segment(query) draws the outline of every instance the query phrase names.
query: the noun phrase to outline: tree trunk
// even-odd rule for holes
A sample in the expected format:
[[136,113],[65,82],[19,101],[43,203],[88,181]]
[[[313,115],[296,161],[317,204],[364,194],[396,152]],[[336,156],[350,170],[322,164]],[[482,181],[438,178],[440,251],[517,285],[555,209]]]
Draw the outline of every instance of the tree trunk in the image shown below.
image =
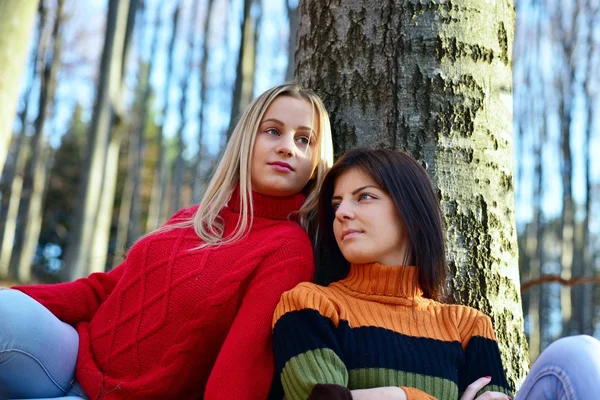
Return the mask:
[[8,201],[0,207],[0,279],[8,277],[10,260],[12,254],[17,223],[18,213],[21,198],[24,176],[27,158],[30,154],[30,141],[27,137],[27,129],[28,125],[27,116],[29,108],[31,93],[38,65],[38,53],[42,44],[43,14],[43,7],[40,7],[40,19],[35,48],[32,54],[31,71],[27,86],[23,92],[24,106],[19,115],[21,130],[16,140],[14,147],[15,160],[10,169],[4,171],[7,184],[10,185],[8,190],[2,193],[3,199],[6,195]]
[[1,176],[5,162],[12,135],[12,129],[19,97],[19,92],[21,81],[21,73],[25,68],[31,35],[33,29],[38,2],[37,0],[0,0],[0,49],[0,105],[0,153],[0,174]]
[[[590,220],[592,201],[592,191],[591,138],[595,121],[594,114],[597,104],[597,93],[594,86],[598,84],[596,73],[598,65],[595,63],[597,54],[597,44],[593,35],[594,29],[588,29],[587,45],[589,50],[588,55],[588,59],[587,72],[584,84],[584,88],[586,96],[586,101],[587,123],[585,131],[585,141],[584,145],[585,153],[585,182],[586,194],[584,207],[583,236],[582,243],[583,249],[581,258],[583,267],[583,277],[591,277],[594,273],[592,251],[592,243],[590,239]],[[580,333],[585,334],[592,335],[594,331],[593,322],[593,286],[588,284],[581,287],[582,293],[580,306],[582,315],[580,329]],[[589,2],[588,7],[587,14],[591,16],[589,19],[589,23],[595,23],[600,9],[598,5]]]
[[[143,164],[145,145],[145,134],[147,127],[147,115],[152,89],[150,77],[153,70],[155,57],[151,56],[147,64],[143,62],[140,66],[138,82],[142,93],[137,116],[132,133],[129,137],[128,169],[120,204],[118,222],[117,235],[115,243],[115,255],[124,255],[128,244],[128,234],[132,223],[140,224],[141,197],[139,191],[140,182],[143,171]],[[158,35],[160,28],[160,12],[157,12],[152,31],[152,35],[150,43],[150,55],[156,54],[158,42]],[[132,220],[131,216],[134,199],[134,192],[136,196],[136,221]],[[113,263],[114,267],[120,263],[121,257],[115,257]],[[162,0],[157,6],[157,10],[161,10],[164,2]]]
[[198,114],[198,122],[199,126],[198,133],[198,151],[196,161],[196,172],[193,187],[193,201],[200,201],[204,192],[205,177],[203,154],[203,140],[204,114],[206,102],[206,94],[208,86],[208,75],[207,77],[209,54],[209,36],[211,24],[211,17],[214,0],[208,0],[206,14],[203,23],[202,42],[200,76],[199,80],[201,85],[200,92],[200,102]]
[[26,194],[21,203],[23,211],[25,228],[18,233],[12,262],[13,270],[17,271],[17,277],[20,282],[29,282],[31,278],[31,266],[35,255],[41,228],[43,200],[47,181],[47,173],[49,149],[47,141],[44,137],[44,127],[54,101],[57,76],[60,63],[60,58],[62,43],[62,30],[64,0],[59,0],[52,32],[53,45],[51,55],[43,54],[41,60],[43,68],[38,109],[38,115],[35,122],[35,132],[32,139],[32,155],[25,171],[31,176],[24,190]]
[[170,215],[174,214],[181,206],[181,194],[183,185],[184,163],[183,154],[184,150],[183,133],[187,122],[186,113],[188,98],[188,91],[190,79],[193,68],[194,40],[195,34],[194,23],[198,13],[199,0],[193,0],[193,5],[188,23],[187,49],[185,63],[185,70],[180,85],[181,95],[179,105],[180,123],[177,132],[177,153],[175,161],[175,166],[173,188],[173,193],[171,205]]
[[94,229],[97,218],[101,187],[98,183],[103,181],[104,166],[109,142],[114,99],[118,98],[121,77],[122,59],[125,36],[129,0],[109,0],[105,40],[103,49],[95,103],[88,138],[88,155],[85,160],[80,189],[78,194],[79,202],[77,206],[73,231],[69,235],[69,240],[64,259],[64,268],[62,272],[62,277],[69,280],[84,276],[88,269],[90,244],[93,239]]
[[358,146],[406,149],[425,164],[437,188],[447,231],[450,283],[454,301],[481,309],[492,318],[500,346],[509,383],[513,389],[519,386],[528,368],[527,346],[523,328],[515,227],[513,191],[511,65],[514,18],[513,1],[490,3],[468,0],[449,3],[390,1],[381,3],[362,0],[329,3],[307,0],[300,3],[296,76],[301,84],[315,89],[321,94],[332,117],[336,154]]
[[290,81],[294,79],[295,56],[297,39],[298,23],[298,6],[292,7],[290,4],[290,0],[286,0],[288,21],[289,26],[288,47],[288,65],[286,71],[286,81]]
[[[173,17],[171,39],[168,54],[168,63],[165,86],[163,96],[165,102],[162,114],[162,119],[157,137],[157,145],[159,149],[158,164],[153,180],[151,198],[147,223],[147,232],[157,228],[164,219],[164,203],[168,177],[168,171],[164,137],[164,129],[165,121],[168,111],[170,87],[172,79],[175,41],[179,18],[181,5],[178,1]],[[135,229],[130,230],[129,237],[139,237],[139,209],[135,207],[140,205],[141,200],[137,194],[138,190],[134,186],[134,201],[132,209],[132,218],[133,224],[137,224],[137,228],[133,225],[129,226]]]
[[227,136],[229,138],[236,123],[240,115],[252,100],[254,87],[255,64],[256,52],[256,24],[251,14],[253,0],[244,0],[244,9],[243,20],[241,26],[241,35],[239,53],[236,71],[236,77],[232,102],[229,127]]
[[104,166],[101,197],[99,203],[97,219],[94,229],[92,245],[90,251],[90,262],[85,275],[95,272],[104,272],[106,268],[115,197],[119,165],[119,154],[122,138],[129,125],[122,104],[124,96],[126,65],[131,44],[132,33],[134,29],[139,0],[130,0],[121,61],[121,77],[117,94],[113,101],[111,121],[109,131],[111,136],[106,155]]

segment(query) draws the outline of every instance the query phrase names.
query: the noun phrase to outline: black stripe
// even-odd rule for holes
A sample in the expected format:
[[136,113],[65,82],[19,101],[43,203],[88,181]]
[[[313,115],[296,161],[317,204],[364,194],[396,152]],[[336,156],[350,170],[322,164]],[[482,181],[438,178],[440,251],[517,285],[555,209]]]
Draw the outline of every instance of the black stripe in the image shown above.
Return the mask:
[[273,339],[276,367],[279,373],[287,361],[293,357],[311,350],[325,348],[331,349],[341,358],[342,353],[336,333],[336,329],[331,320],[321,315],[318,311],[311,309],[303,309],[286,313],[276,322],[273,332]]
[[342,350],[345,355],[345,363],[348,369],[373,368],[383,368],[443,378],[456,382],[458,381],[458,368],[464,364],[464,354],[460,342],[456,341],[451,342],[429,338],[408,336],[383,328],[370,326],[354,328],[349,328],[347,321],[342,321],[338,329],[342,339],[343,346]]
[[480,378],[486,376],[491,376],[492,378],[490,385],[496,385],[504,388],[508,391],[510,391],[503,368],[499,348],[497,342],[490,339],[478,336],[474,336],[468,343],[465,353],[465,360],[468,367],[460,374],[459,385],[459,389],[461,393],[465,390],[468,385]]
[[312,309],[304,309],[287,313],[278,320],[274,329],[274,342],[276,365],[279,372],[286,362],[295,356],[314,349],[325,348],[332,349],[340,358],[348,369],[371,368],[384,368],[438,377],[458,382],[458,369],[464,365],[464,354],[460,342],[456,341],[451,342],[434,339],[404,335],[388,329],[373,326],[350,328],[347,321],[341,321],[337,329],[331,321]]

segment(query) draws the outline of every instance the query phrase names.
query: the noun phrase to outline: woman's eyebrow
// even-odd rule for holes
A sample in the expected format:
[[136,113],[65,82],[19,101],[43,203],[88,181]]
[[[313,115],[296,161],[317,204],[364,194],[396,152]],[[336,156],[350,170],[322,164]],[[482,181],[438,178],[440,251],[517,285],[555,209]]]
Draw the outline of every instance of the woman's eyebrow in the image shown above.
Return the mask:
[[[354,195],[367,188],[373,188],[378,189],[380,188],[374,185],[364,185],[366,186],[362,186],[354,190],[351,194]],[[332,200],[341,200],[343,196],[335,195],[333,197],[332,195]]]
[[[268,122],[274,122],[279,125],[284,126],[285,124],[281,121],[275,118],[269,118],[262,121],[261,120],[261,125]],[[312,128],[305,126],[300,126],[296,129],[298,130],[309,131],[312,135],[316,136],[316,134]]]

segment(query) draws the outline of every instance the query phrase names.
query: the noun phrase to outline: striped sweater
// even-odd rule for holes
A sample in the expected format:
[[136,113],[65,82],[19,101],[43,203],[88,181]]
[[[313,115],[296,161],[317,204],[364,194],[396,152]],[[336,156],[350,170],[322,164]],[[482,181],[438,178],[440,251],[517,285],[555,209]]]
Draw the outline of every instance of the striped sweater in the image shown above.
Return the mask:
[[316,384],[336,384],[352,389],[361,389],[388,386],[401,386],[409,399],[457,399],[471,382],[485,376],[491,376],[492,380],[485,390],[498,391],[510,395],[491,321],[486,315],[470,307],[444,304],[422,297],[422,291],[412,287],[417,271],[415,267],[393,267],[376,264],[351,265],[350,274],[344,279],[324,287],[309,283],[303,283],[284,294],[275,312],[273,323],[276,366],[286,399],[307,399]]

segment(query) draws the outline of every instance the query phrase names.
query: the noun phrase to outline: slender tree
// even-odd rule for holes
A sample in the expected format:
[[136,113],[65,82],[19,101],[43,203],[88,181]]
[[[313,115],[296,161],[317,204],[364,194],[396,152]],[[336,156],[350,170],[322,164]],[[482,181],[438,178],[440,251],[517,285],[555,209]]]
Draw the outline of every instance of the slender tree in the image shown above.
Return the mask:
[[176,142],[177,152],[175,160],[172,198],[171,205],[170,214],[175,213],[181,206],[181,195],[183,184],[183,177],[185,164],[183,159],[184,145],[183,135],[187,120],[186,113],[188,101],[188,90],[193,67],[194,41],[195,33],[194,24],[197,18],[199,6],[199,0],[193,0],[188,22],[188,34],[186,42],[186,54],[184,64],[184,69],[180,83],[180,94],[179,109],[180,121],[176,136]]
[[[582,246],[582,253],[583,277],[591,277],[594,273],[593,267],[592,246],[590,231],[590,218],[592,211],[592,168],[591,164],[592,152],[591,141],[593,129],[597,126],[594,117],[594,112],[598,104],[597,99],[597,90],[598,80],[595,73],[598,68],[597,58],[598,54],[598,45],[594,37],[594,27],[600,14],[600,8],[595,1],[587,1],[588,27],[587,45],[588,49],[587,70],[584,86],[586,97],[586,124],[584,144],[585,154],[585,196]],[[584,334],[593,334],[593,287],[585,284],[582,288],[581,302],[576,306],[581,310],[582,317],[578,331]]]
[[[245,109],[252,99],[254,87],[255,64],[256,54],[256,22],[252,15],[252,9],[254,0],[244,0],[243,17],[241,25],[241,36],[234,88],[228,133],[229,137],[241,112]],[[261,7],[258,3],[256,6]]]
[[[156,140],[159,151],[158,160],[158,167],[155,172],[152,188],[151,200],[148,213],[147,228],[148,231],[157,228],[159,224],[164,218],[164,203],[168,177],[168,171],[166,149],[166,144],[164,138],[164,128],[169,107],[169,97],[173,72],[174,52],[175,46],[176,34],[179,23],[181,4],[180,0],[178,0],[172,19],[172,23],[171,38],[168,51],[168,64],[167,68],[166,81],[163,94],[164,103],[159,130]],[[135,194],[137,192],[134,187],[134,199],[132,211],[132,222],[129,237],[139,237],[139,210],[137,207],[140,200]]]
[[41,52],[45,52],[44,35],[45,6],[41,2],[38,12],[38,29],[36,29],[35,45],[32,54],[30,65],[31,66],[26,88],[23,95],[24,105],[19,114],[20,126],[20,131],[14,144],[15,159],[11,167],[4,170],[4,177],[9,190],[3,190],[2,199],[9,199],[0,206],[0,278],[6,278],[9,274],[9,266],[14,244],[14,239],[17,227],[17,220],[23,186],[25,168],[27,160],[30,155],[30,141],[27,135],[27,129],[29,125],[27,119],[31,98],[31,94],[35,79],[38,74],[39,61],[46,61],[37,56]]
[[[148,62],[141,62],[139,67],[138,88],[138,93],[141,93],[139,101],[135,103],[138,109],[133,127],[133,131],[129,138],[128,169],[120,204],[117,234],[115,248],[115,253],[124,253],[128,243],[128,234],[130,225],[134,223],[139,223],[139,211],[136,211],[136,222],[131,221],[132,206],[134,199],[134,193],[140,197],[139,190],[143,169],[142,161],[145,153],[145,144],[144,135],[147,129],[148,111],[152,89],[150,78],[154,68],[155,57],[151,56],[156,53],[158,46],[158,35],[160,28],[160,17],[164,2],[162,1],[158,4],[154,22],[151,26],[151,33]],[[141,210],[141,199],[137,198],[136,210]],[[133,240],[136,238],[132,237],[129,239]],[[142,35],[140,35],[140,43]]]
[[447,231],[451,300],[481,309],[491,317],[495,327],[509,381],[513,388],[518,387],[528,368],[528,357],[522,317],[514,212],[513,188],[511,70],[514,12],[513,1],[490,3],[466,0],[456,2],[398,1],[375,2],[364,0],[337,3],[335,8],[318,0],[307,0],[300,3],[296,76],[300,83],[315,89],[321,94],[332,117],[336,154],[358,146],[407,149],[426,166],[438,190]]
[[122,104],[124,98],[126,65],[131,45],[136,16],[138,14],[139,0],[130,0],[121,59],[120,80],[116,95],[113,100],[111,121],[110,136],[104,167],[102,186],[102,190],[90,253],[89,273],[105,271],[108,252],[118,173],[119,157],[122,139],[131,124]]
[[20,85],[20,76],[25,67],[31,34],[33,30],[38,0],[0,0],[0,49],[0,105],[0,153],[0,174],[2,173],[12,135],[12,128],[18,102]]
[[64,259],[63,278],[69,280],[85,275],[88,269],[90,244],[93,238],[101,192],[104,168],[110,136],[110,129],[112,122],[114,100],[118,95],[121,78],[122,60],[128,11],[129,7],[129,0],[110,0],[108,4],[107,26],[101,60],[100,70],[93,113],[88,135],[88,148],[85,167],[82,172],[82,179],[78,195],[79,203],[76,209],[74,228],[70,235]]
[[212,18],[211,18],[214,0],[207,0],[207,6],[204,19],[202,23],[202,35],[200,36],[202,41],[200,60],[199,78],[200,84],[199,98],[198,121],[199,126],[198,133],[198,151],[196,161],[196,171],[193,186],[193,197],[194,201],[199,201],[202,197],[204,185],[203,155],[204,117],[207,99],[208,81],[209,43],[209,36]]
[[287,51],[288,51],[288,65],[286,71],[286,81],[290,81],[294,79],[295,54],[296,50],[296,43],[298,27],[298,1],[290,0],[285,0],[287,12],[288,20],[289,31]]
[[17,271],[17,277],[20,282],[27,282],[31,280],[31,266],[35,255],[41,228],[43,201],[47,184],[47,169],[50,150],[48,146],[47,140],[44,136],[44,130],[54,102],[58,69],[60,65],[60,58],[62,43],[62,26],[64,18],[64,0],[58,0],[57,8],[51,35],[53,44],[49,54],[44,54],[44,65],[41,82],[37,117],[35,121],[35,130],[32,140],[32,155],[26,168],[26,174],[30,176],[24,188],[25,195],[22,201],[24,228],[18,232],[12,260],[13,270]]

